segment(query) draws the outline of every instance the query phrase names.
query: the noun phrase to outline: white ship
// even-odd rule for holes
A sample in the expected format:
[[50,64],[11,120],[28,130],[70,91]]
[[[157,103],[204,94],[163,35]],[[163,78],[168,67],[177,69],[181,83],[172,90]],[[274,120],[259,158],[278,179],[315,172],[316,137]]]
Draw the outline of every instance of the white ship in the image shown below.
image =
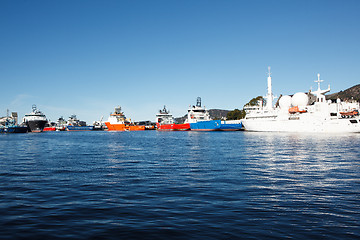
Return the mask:
[[306,93],[301,92],[297,93],[292,96],[281,96],[276,106],[273,106],[274,97],[272,91],[272,80],[269,66],[269,75],[267,79],[268,85],[268,90],[265,104],[260,103],[259,106],[245,107],[246,115],[242,122],[247,131],[285,132],[318,132],[333,133],[360,132],[359,103],[355,101],[342,101],[339,99],[335,102],[326,99],[324,94],[330,91],[330,86],[325,90],[321,90],[320,83],[324,80],[320,80],[320,74],[318,74],[318,78],[315,82],[319,83],[317,91],[310,91]]
[[198,96],[196,106],[193,105],[192,107],[190,104],[188,111],[187,118],[185,121],[185,123],[196,123],[202,121],[210,121],[212,120],[208,111],[205,107],[206,106],[202,107],[201,102],[201,98],[199,97]]

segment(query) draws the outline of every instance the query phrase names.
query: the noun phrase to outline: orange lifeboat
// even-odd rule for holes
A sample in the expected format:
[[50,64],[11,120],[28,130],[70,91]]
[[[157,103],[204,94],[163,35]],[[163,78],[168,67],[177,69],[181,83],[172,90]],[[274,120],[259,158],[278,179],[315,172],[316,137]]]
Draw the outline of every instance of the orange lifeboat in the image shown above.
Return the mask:
[[359,115],[359,111],[358,110],[354,110],[352,111],[344,112],[340,112],[341,116],[344,117],[350,117],[357,116]]
[[288,110],[290,114],[300,113],[304,113],[308,111],[304,110],[300,110],[298,106],[293,107],[289,108],[289,110]]

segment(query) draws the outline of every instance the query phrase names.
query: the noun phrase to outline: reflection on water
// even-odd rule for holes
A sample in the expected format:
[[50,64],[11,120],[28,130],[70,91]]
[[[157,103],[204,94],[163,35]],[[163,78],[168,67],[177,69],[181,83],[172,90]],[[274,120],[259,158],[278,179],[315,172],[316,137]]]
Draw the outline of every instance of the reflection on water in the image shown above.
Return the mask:
[[335,135],[235,132],[167,132],[145,131],[141,132],[96,132],[54,133],[12,135],[0,135],[0,210],[3,214],[0,218],[0,233],[3,238],[160,238],[204,238],[208,239],[231,238],[302,238],[359,238],[360,204],[358,200],[360,188],[359,147],[359,134]]

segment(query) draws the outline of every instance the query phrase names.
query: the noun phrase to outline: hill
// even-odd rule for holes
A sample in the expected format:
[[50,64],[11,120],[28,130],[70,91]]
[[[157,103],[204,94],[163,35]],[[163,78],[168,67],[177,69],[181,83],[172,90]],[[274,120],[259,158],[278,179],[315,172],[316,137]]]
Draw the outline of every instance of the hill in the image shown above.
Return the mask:
[[359,101],[360,101],[360,84],[359,84],[343,91],[341,91],[337,93],[326,95],[326,99],[335,100],[338,98],[339,98],[344,101],[353,99]]

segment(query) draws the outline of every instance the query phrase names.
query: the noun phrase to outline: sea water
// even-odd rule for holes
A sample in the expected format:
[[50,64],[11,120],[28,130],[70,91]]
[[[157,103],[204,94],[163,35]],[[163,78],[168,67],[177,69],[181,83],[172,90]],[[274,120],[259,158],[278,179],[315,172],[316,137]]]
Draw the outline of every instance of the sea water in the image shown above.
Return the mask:
[[139,132],[54,132],[0,135],[0,239],[246,239],[278,239],[283,238],[306,239],[349,239],[360,238],[360,134],[346,134],[342,135],[232,132],[167,132],[143,131]]

